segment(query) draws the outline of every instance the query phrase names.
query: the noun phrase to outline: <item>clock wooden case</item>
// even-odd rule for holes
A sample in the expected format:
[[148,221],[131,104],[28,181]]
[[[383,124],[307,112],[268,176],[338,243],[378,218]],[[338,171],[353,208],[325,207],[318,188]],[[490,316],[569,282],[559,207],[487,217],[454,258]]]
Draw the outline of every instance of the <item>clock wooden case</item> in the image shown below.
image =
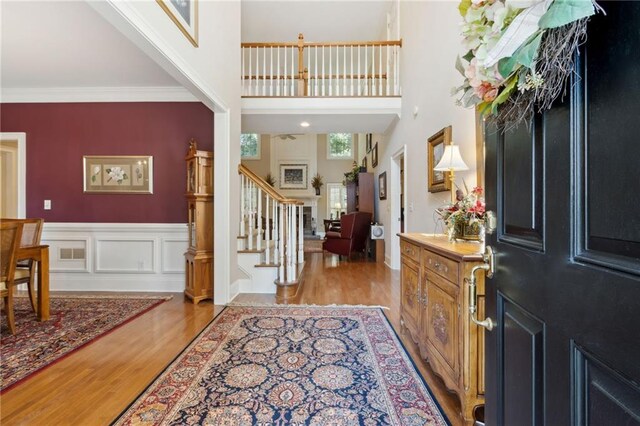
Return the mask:
[[188,215],[188,249],[185,255],[186,265],[186,272],[185,295],[195,303],[207,299],[213,299],[213,152],[197,150],[197,141],[191,140],[188,153],[185,159],[187,170],[187,185],[186,192]]

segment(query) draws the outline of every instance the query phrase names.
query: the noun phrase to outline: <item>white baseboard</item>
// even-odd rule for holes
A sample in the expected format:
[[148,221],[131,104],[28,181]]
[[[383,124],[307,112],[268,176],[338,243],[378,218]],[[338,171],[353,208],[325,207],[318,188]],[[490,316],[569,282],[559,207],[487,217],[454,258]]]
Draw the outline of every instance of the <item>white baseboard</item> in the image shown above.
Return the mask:
[[[180,292],[184,290],[185,272],[184,253],[187,249],[188,239],[186,224],[99,223],[45,223],[42,238],[42,244],[49,244],[50,272],[50,290],[55,291],[121,291]],[[71,259],[63,254],[63,249],[72,249],[73,255]]]

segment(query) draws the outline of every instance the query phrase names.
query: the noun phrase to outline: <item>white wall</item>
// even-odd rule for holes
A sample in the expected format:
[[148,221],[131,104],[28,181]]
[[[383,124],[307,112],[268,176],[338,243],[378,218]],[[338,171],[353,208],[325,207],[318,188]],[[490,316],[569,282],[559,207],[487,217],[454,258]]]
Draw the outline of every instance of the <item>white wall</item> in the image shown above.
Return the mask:
[[[237,167],[240,161],[240,85],[236,83],[240,74],[240,15],[241,5],[239,1],[199,1],[199,47],[195,48],[179,30],[155,0],[127,1],[106,0],[90,3],[95,9],[153,59],[186,88],[215,112],[214,173],[214,230],[215,234],[214,245],[214,282],[216,303],[226,303],[229,297],[229,286],[241,276],[237,266],[236,239],[239,223],[239,182]],[[187,141],[175,141],[183,144]]]
[[[475,119],[473,111],[456,106],[450,92],[452,87],[461,85],[462,78],[454,67],[456,56],[463,53],[461,47],[461,37],[459,33],[461,18],[457,9],[458,3],[451,1],[401,1],[400,8],[401,36],[403,40],[401,59],[402,105],[401,119],[386,133],[384,143],[378,145],[380,163],[375,174],[390,170],[391,161],[390,156],[406,144],[407,150],[405,176],[408,202],[413,204],[413,212],[410,208],[405,214],[406,232],[418,232],[433,233],[435,228],[433,218],[434,209],[448,201],[450,196],[448,192],[432,194],[427,191],[426,142],[429,136],[449,125],[453,125],[453,142],[461,147],[461,153],[470,170],[456,173],[456,182],[461,185],[463,177],[470,189],[475,185]],[[388,227],[391,223],[390,210],[390,196],[387,200],[379,201],[378,210],[382,223]],[[398,244],[397,237],[386,232],[386,256],[389,257],[391,247]],[[387,172],[387,187],[391,188],[390,175]],[[414,118],[413,111],[418,106],[418,115]]]

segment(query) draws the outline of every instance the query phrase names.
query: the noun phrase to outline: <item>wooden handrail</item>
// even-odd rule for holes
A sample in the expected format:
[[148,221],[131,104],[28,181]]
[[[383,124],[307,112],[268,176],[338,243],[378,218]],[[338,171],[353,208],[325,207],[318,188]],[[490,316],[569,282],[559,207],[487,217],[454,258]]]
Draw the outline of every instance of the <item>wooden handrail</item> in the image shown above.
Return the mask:
[[[243,80],[290,80],[292,77],[282,75],[278,77],[279,76],[271,76],[267,75],[263,76],[246,75],[242,77],[245,79]],[[347,74],[347,79],[353,78],[356,79],[373,79],[378,78],[387,79],[387,73],[383,73],[381,74],[367,74],[355,75]],[[341,79],[345,78],[343,74],[333,74],[331,75],[308,76],[306,79],[312,79],[310,80],[319,79],[323,79],[328,80],[329,78],[334,79]],[[295,75],[295,80],[301,79],[305,79],[300,77]]]
[[274,199],[279,202],[283,204],[300,205],[304,205],[303,201],[288,198],[284,196],[277,191],[270,185],[261,177],[257,175],[245,166],[239,163],[238,168],[238,172],[246,177]]
[[[335,47],[368,46],[397,46],[402,47],[402,39],[398,40],[382,41],[362,41],[340,42],[306,42],[302,43],[302,48],[315,47]],[[241,44],[241,48],[268,48],[272,47],[276,48],[293,47],[300,47],[300,43],[292,42],[275,43],[265,42],[246,42]]]

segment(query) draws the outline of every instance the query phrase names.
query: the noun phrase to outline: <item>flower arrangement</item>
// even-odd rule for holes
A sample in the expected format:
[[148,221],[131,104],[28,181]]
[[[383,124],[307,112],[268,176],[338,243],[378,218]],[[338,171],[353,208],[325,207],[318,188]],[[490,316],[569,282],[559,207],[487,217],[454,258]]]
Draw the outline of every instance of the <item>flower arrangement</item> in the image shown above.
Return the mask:
[[322,176],[317,173],[316,173],[312,179],[311,181],[311,185],[316,191],[316,195],[320,195],[320,188],[324,185]]
[[538,112],[549,108],[565,87],[565,83],[573,68],[573,56],[579,45],[586,39],[586,20],[600,7],[592,0],[462,0],[458,8],[464,20],[462,25],[463,45],[468,54],[456,61],[456,68],[465,78],[462,85],[454,89],[453,95],[460,94],[456,103],[468,107],[477,106],[481,114],[493,117],[502,128],[513,127],[529,117],[537,105]]
[[266,183],[273,187],[274,187],[275,183],[275,180],[272,174],[268,172],[264,179]]
[[353,161],[351,171],[348,172],[344,174],[345,176],[345,181],[343,181],[343,185],[347,182],[358,182],[358,178],[360,171],[360,167],[356,161]]
[[467,192],[466,196],[459,188],[456,192],[457,203],[448,205],[437,210],[447,227],[450,241],[458,238],[474,240],[481,240],[481,234],[488,218],[485,201],[482,197],[483,191],[482,187],[475,187],[471,192]]

